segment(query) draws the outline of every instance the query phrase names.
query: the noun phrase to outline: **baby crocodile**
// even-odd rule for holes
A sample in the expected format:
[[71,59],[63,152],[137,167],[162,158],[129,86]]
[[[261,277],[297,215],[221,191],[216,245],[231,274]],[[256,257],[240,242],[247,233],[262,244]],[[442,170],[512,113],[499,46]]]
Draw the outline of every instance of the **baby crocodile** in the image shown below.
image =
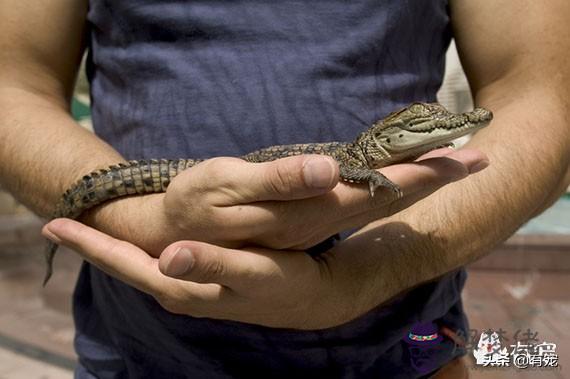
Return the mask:
[[[409,106],[389,115],[384,119],[375,123],[367,130],[363,132],[352,142],[345,143],[341,142],[315,143],[273,146],[256,151],[240,157],[247,162],[266,162],[290,156],[305,154],[323,154],[333,157],[339,164],[341,180],[352,183],[367,183],[372,197],[377,187],[385,187],[393,191],[398,198],[403,195],[397,185],[375,170],[395,163],[410,160],[438,147],[449,145],[450,141],[479,129],[489,124],[493,117],[491,112],[483,108],[476,108],[471,112],[459,114],[450,113],[442,106],[436,103],[414,103]],[[170,160],[135,160],[117,164],[91,173],[85,176],[64,193],[56,208],[52,218],[76,218],[84,211],[111,199],[124,196],[164,192],[172,179],[182,171],[204,160],[198,159],[180,159]],[[46,249],[47,268],[44,285],[48,282],[52,274],[52,262],[58,245],[50,241]]]

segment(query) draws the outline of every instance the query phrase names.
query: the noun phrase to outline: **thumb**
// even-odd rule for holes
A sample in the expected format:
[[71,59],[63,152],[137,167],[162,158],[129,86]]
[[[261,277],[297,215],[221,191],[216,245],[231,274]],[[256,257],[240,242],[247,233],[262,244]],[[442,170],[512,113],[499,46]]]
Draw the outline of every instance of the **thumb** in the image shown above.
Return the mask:
[[280,159],[274,161],[254,164],[251,168],[250,175],[241,192],[246,202],[302,199],[321,195],[333,189],[339,181],[339,168],[337,163],[333,158],[322,155],[302,155]]
[[214,283],[226,286],[232,288],[238,287],[247,279],[245,273],[250,274],[256,270],[255,264],[252,265],[250,254],[240,254],[240,251],[232,250],[204,243],[193,241],[180,241],[171,245],[164,250],[159,259],[159,270],[165,275],[170,277],[197,283]]

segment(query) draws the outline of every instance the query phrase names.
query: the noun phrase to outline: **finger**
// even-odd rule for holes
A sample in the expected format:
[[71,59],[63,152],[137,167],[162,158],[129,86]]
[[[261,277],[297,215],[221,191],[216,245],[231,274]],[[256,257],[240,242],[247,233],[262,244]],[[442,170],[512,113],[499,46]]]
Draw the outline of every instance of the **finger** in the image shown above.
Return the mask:
[[218,190],[218,192],[226,197],[221,199],[223,203],[228,204],[227,197],[228,192],[232,198],[232,203],[246,203],[269,200],[288,200],[301,199],[320,195],[331,190],[339,180],[338,165],[332,157],[318,155],[301,155],[260,163],[250,163],[238,159],[220,158],[215,158],[193,168],[193,178],[189,179],[199,185]]
[[76,221],[68,219],[56,219],[44,226],[42,232],[44,236],[76,251],[86,260],[100,268],[107,273],[147,293],[151,290],[153,282],[157,280],[156,260],[152,258],[139,248],[129,243],[118,240]]
[[488,158],[480,151],[469,149],[454,151],[446,151],[446,149],[440,149],[435,153],[430,155],[426,154],[421,160],[408,164],[400,164],[387,167],[380,171],[400,186],[405,194],[409,195],[432,188],[438,188],[445,184],[457,181],[488,166],[489,162]]
[[[439,149],[434,158],[427,155],[425,159],[417,162],[393,165],[379,170],[403,189],[404,198],[395,201],[392,192],[387,189],[379,189],[374,198],[370,198],[367,186],[358,184],[337,186],[335,190],[320,197],[298,200],[285,206],[280,202],[267,202],[262,205],[255,203],[240,206],[240,215],[242,220],[240,232],[245,233],[255,229],[261,234],[271,229],[282,220],[289,220],[289,227],[299,221],[307,225],[312,225],[316,223],[324,224],[353,225],[355,215],[363,220],[372,221],[371,217],[378,218],[388,216],[410,205],[412,201],[426,196],[447,184],[465,178],[479,163],[482,167],[489,163],[485,155],[475,150],[464,150],[456,151],[449,149]],[[226,212],[230,218],[233,209],[226,208],[219,211]]]
[[307,198],[317,196],[332,190],[335,186],[339,179],[339,168],[335,160],[331,157],[319,155],[303,155],[279,159],[274,161],[257,164],[252,170],[251,181],[246,185],[249,190],[244,200],[248,202],[274,200],[290,200]]
[[437,149],[428,152],[416,159],[416,161],[420,161],[425,159],[439,157],[447,156],[455,151],[455,149],[450,147],[446,147]]
[[[170,277],[198,283],[215,283],[232,288],[236,285],[238,273],[241,272],[245,274],[244,276],[251,276],[252,265],[246,263],[247,253],[242,254],[238,251],[224,248],[209,244],[190,241],[180,241],[169,246],[162,253],[159,259],[159,270],[165,275]],[[235,259],[237,257],[242,259]]]
[[[158,260],[153,258],[137,247],[124,241],[118,240],[85,225],[70,219],[55,219],[43,227],[42,233],[46,238],[70,248],[80,254],[84,259],[93,264],[108,274],[142,291],[154,296],[160,295],[164,298],[175,295],[167,291],[180,288],[174,279],[162,275],[158,269]],[[183,294],[187,300],[192,300],[194,307],[210,302],[219,296],[219,289],[186,282]],[[161,295],[166,293],[166,297]]]
[[430,158],[447,157],[459,161],[467,167],[470,174],[475,173],[485,168],[489,165],[489,158],[483,153],[477,150],[465,148],[467,149],[455,150],[454,148],[440,148],[442,149],[433,150],[419,157],[415,162],[420,162]]
[[468,169],[463,163],[447,157],[439,157],[435,158],[429,158],[418,162],[387,167],[382,170],[382,173],[388,177],[397,184],[403,190],[404,196],[408,196],[419,191],[423,190],[427,187],[436,187],[465,178],[469,173]]
[[[270,284],[273,279],[277,280],[282,277],[284,265],[279,263],[280,259],[273,259],[272,254],[264,254],[243,250],[235,250],[224,248],[209,244],[191,241],[180,241],[171,245],[164,250],[159,259],[159,269],[164,275],[197,283],[216,283],[230,288],[237,291],[262,283],[266,286]],[[287,266],[295,264],[303,265],[307,256],[303,253],[287,252]]]
[[460,162],[466,166],[470,174],[476,173],[484,169],[489,166],[490,162],[489,158],[482,152],[477,150],[471,149],[463,149],[452,152],[454,153],[447,155],[447,157],[455,160]]
[[[404,163],[386,167],[379,170],[402,189],[404,195],[402,199],[394,201],[392,193],[388,190],[379,189],[374,198],[370,198],[366,186],[339,185],[333,194],[334,198],[324,199],[324,201],[336,201],[335,208],[342,209],[342,214],[338,215],[340,221],[347,219],[354,216],[365,215],[364,219],[369,219],[371,214],[381,217],[390,215],[404,206],[410,204],[409,200],[419,198],[414,195],[419,193],[424,197],[445,185],[463,178],[488,164],[488,158],[481,152],[474,150],[462,150],[451,152],[445,156],[425,159],[412,163]],[[387,204],[392,204],[388,208]]]
[[[398,201],[391,203],[385,209],[385,217],[395,214],[407,208],[422,199],[432,194],[444,186],[462,178],[461,168],[456,165],[459,164],[464,167],[467,171],[464,177],[482,170],[488,166],[489,162],[487,158],[479,152],[471,150],[471,151],[466,150],[464,151],[457,151],[447,155],[445,158],[431,158],[423,162],[433,168],[434,172],[445,171],[448,163],[453,168],[449,171],[457,170],[455,173],[448,176],[441,175],[439,179],[435,179],[422,185],[415,183],[413,190],[410,190],[408,194]],[[457,175],[454,179],[453,175]]]

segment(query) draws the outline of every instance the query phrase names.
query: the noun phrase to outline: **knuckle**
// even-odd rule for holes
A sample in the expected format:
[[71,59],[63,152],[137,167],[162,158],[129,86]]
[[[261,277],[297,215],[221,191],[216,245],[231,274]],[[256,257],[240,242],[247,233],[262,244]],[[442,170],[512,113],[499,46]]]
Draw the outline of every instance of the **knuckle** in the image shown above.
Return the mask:
[[275,170],[269,173],[269,177],[265,179],[266,189],[269,191],[281,196],[286,196],[290,194],[295,189],[297,182],[296,174],[286,167],[284,167],[281,165],[277,165]]
[[214,259],[209,266],[208,271],[210,277],[215,278],[221,277],[225,275],[226,271],[226,265],[225,265],[223,260],[221,259]]
[[181,174],[173,178],[166,191],[163,200],[165,210],[169,216],[176,217],[182,217],[187,211],[196,207],[196,204],[201,204],[200,198],[207,190],[197,176],[190,179],[182,177],[185,175]]
[[206,283],[210,283],[217,282],[217,279],[224,276],[226,273],[226,266],[224,261],[220,253],[215,253],[205,262],[195,265],[201,268],[195,273],[195,277],[199,282]]
[[213,166],[218,167],[221,169],[225,169],[225,168],[233,166],[236,164],[243,163],[243,160],[238,158],[232,157],[217,157],[209,159],[206,162]]
[[216,186],[222,184],[227,181],[227,175],[233,171],[237,164],[243,163],[243,161],[238,158],[226,157],[216,157],[202,162],[202,166],[206,174],[204,178],[209,182],[214,182]]
[[166,190],[166,194],[172,194],[170,195],[180,194],[185,195],[188,191],[188,190],[196,180],[195,179],[195,175],[189,175],[189,169],[180,173],[171,179],[169,184]]

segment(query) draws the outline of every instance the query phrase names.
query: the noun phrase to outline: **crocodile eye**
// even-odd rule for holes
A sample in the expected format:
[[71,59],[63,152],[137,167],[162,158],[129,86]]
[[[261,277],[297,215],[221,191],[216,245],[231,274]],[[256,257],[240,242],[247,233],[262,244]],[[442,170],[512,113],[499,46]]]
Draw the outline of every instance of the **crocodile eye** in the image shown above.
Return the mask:
[[421,113],[424,108],[423,105],[419,104],[420,103],[416,103],[412,105],[411,105],[409,109],[412,113]]

